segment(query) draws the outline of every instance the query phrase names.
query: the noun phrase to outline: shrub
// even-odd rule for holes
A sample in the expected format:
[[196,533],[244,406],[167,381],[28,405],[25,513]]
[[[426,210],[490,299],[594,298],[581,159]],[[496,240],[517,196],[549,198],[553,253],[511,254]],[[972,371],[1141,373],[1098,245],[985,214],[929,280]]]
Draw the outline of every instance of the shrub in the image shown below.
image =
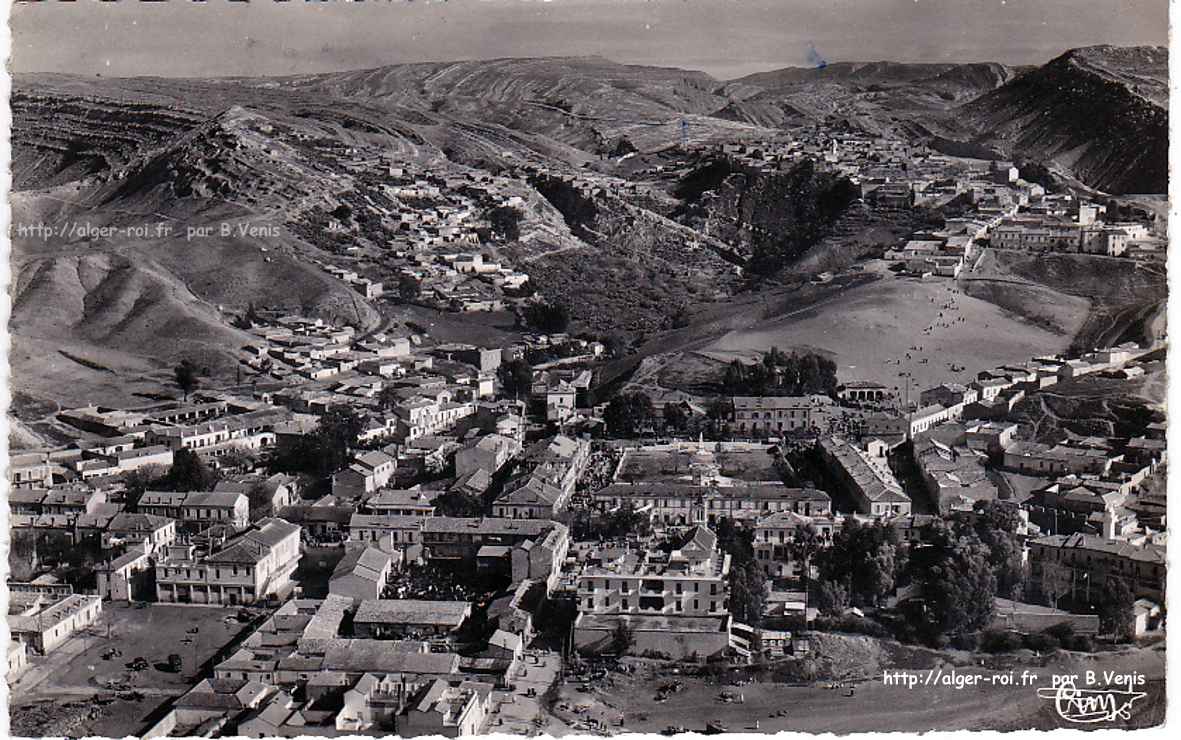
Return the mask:
[[1075,635],[1070,642],[1069,649],[1082,652],[1094,652],[1094,644],[1092,638],[1088,635]]
[[987,630],[981,634],[980,646],[985,652],[994,653],[1012,652],[1022,647],[1022,638],[1015,633],[1001,630]]
[[1063,622],[1047,628],[1044,632],[1058,640],[1060,644],[1065,645],[1071,642],[1075,636],[1073,625],[1068,622]]
[[955,635],[951,641],[953,647],[960,650],[973,651],[979,649],[980,642],[978,633],[963,633]]
[[873,620],[852,614],[830,617],[820,617],[813,621],[814,628],[823,631],[863,634],[875,637],[891,637],[890,632],[881,624]]
[[1055,637],[1045,632],[1041,632],[1024,636],[1023,642],[1024,646],[1028,649],[1036,651],[1041,653],[1054,651],[1060,647],[1060,641]]

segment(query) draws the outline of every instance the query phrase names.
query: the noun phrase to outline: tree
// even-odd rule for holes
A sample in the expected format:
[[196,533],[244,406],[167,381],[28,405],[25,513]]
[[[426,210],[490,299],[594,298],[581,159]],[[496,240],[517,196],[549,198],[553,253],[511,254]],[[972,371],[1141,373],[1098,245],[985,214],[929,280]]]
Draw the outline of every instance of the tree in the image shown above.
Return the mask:
[[570,319],[568,308],[560,304],[542,301],[530,304],[524,309],[523,315],[525,322],[539,331],[547,334],[564,333],[568,327]]
[[401,299],[406,302],[410,302],[416,300],[421,295],[421,285],[419,281],[412,276],[403,274],[399,277],[398,286],[398,294]]
[[486,513],[484,503],[480,497],[458,491],[448,491],[435,497],[432,502],[436,508],[439,516],[454,517],[482,517]]
[[528,397],[531,392],[533,377],[533,370],[529,363],[523,359],[517,358],[501,365],[497,370],[497,376],[503,394],[508,397],[519,398]]
[[185,492],[192,491],[210,491],[220,479],[220,474],[206,465],[204,461],[193,451],[186,449],[180,449],[175,452],[173,464],[163,481],[164,485],[170,490]]
[[248,450],[241,448],[233,448],[226,451],[219,459],[219,465],[222,467],[235,469],[243,471],[248,471],[254,467],[255,461],[255,456]]
[[689,417],[684,410],[681,405],[673,402],[667,402],[663,409],[663,415],[665,426],[676,431],[684,431],[688,426]]
[[392,386],[384,386],[378,393],[376,397],[379,407],[383,410],[390,410],[396,408],[401,401],[401,398],[398,393],[396,388]]
[[163,466],[154,464],[145,466],[133,470],[124,475],[124,501],[133,511],[143,493],[152,488],[162,487],[168,472]]
[[630,437],[637,436],[647,426],[651,425],[655,417],[654,407],[649,396],[641,392],[619,394],[610,401],[604,413],[604,420],[610,433],[617,436]]
[[793,557],[802,562],[803,582],[803,590],[805,597],[805,614],[807,606],[807,597],[810,589],[812,564],[813,558],[823,548],[824,544],[820,534],[812,524],[809,523],[797,530],[790,547]]
[[508,206],[497,206],[486,211],[485,216],[491,227],[493,234],[508,242],[512,242],[520,239],[520,230],[519,225],[523,214],[519,209]]
[[826,615],[838,615],[844,612],[850,605],[849,589],[837,581],[825,580],[818,584],[816,596],[816,604],[819,611]]
[[766,576],[756,562],[752,560],[742,565],[736,566],[732,565],[729,576],[730,596],[730,613],[738,620],[753,627],[760,627],[769,592],[769,588]]
[[330,406],[321,417],[315,437],[320,459],[320,470],[322,475],[330,475],[342,469],[348,464],[352,451],[357,445],[357,439],[363,427],[363,421],[356,411],[348,406],[342,404]]
[[635,636],[634,631],[628,625],[624,618],[620,617],[617,622],[613,630],[610,644],[611,652],[620,656],[627,654],[635,644]]
[[186,402],[190,393],[197,389],[199,385],[198,371],[195,365],[191,363],[188,359],[184,359],[175,367],[174,372],[175,380],[177,385],[182,391]]
[[821,579],[841,583],[848,589],[850,602],[857,606],[876,606],[895,590],[898,573],[897,561],[898,533],[892,526],[879,523],[864,525],[853,519],[847,519],[845,524],[834,536],[831,546],[817,553],[816,560]]
[[249,504],[249,519],[253,521],[274,515],[273,496],[273,490],[263,481],[257,481],[247,491],[247,497]]
[[976,503],[972,530],[989,551],[988,559],[997,582],[997,596],[1009,599],[1018,599],[1024,591],[1025,575],[1022,544],[1017,534],[1022,523],[1016,507],[1002,502],[992,501]]
[[989,550],[972,532],[958,537],[945,527],[932,528],[929,545],[919,549],[911,556],[911,571],[927,609],[927,622],[922,627],[929,637],[940,635],[952,635],[981,630],[991,624],[995,611],[996,579],[989,561]]
[[1130,640],[1134,635],[1134,594],[1122,580],[1112,578],[1103,587],[1095,604],[1101,630],[1106,633],[1111,634],[1120,640]]

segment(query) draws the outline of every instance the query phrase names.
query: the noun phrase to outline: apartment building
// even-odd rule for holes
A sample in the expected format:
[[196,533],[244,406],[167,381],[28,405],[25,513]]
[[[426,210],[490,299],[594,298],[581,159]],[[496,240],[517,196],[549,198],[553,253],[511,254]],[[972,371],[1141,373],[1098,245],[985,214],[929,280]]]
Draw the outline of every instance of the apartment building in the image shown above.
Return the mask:
[[275,517],[259,521],[252,529],[228,541],[209,555],[197,556],[194,545],[174,545],[166,548],[165,556],[157,562],[157,601],[168,603],[251,604],[290,592],[291,579],[300,559],[300,527]]
[[723,517],[739,520],[753,520],[773,512],[792,512],[808,516],[831,513],[831,499],[826,492],[810,488],[797,488],[774,484],[735,485],[726,487],[680,483],[637,483],[633,484],[614,484],[596,492],[592,497],[596,507],[605,512],[622,506],[650,514],[653,521],[668,526],[686,526],[715,523]]
[[827,437],[818,440],[817,447],[830,472],[855,500],[858,512],[871,516],[907,514],[911,513],[911,502],[889,467],[887,459],[888,445],[880,440],[872,439],[866,442],[864,449],[840,437]]
[[1166,546],[1147,542],[1140,544],[1107,538],[1101,535],[1076,533],[1068,535],[1051,535],[1029,541],[1030,582],[1051,607],[1066,596],[1076,603],[1093,603],[1103,596],[1105,586],[1111,581],[1122,581],[1137,598],[1145,598],[1164,604],[1166,576]]
[[605,548],[592,553],[577,578],[577,597],[580,613],[603,614],[651,614],[693,616],[721,616],[728,613],[727,577],[730,569],[730,555],[717,549],[717,536],[703,525],[691,530],[671,553],[620,548]]
[[785,433],[809,429],[818,425],[824,417],[825,410],[832,405],[832,400],[822,396],[813,395],[809,396],[767,396],[763,397],[733,396],[732,428],[735,434],[748,437],[775,436]]
[[215,524],[225,525],[237,529],[245,529],[249,524],[249,500],[245,494],[231,491],[193,492],[147,491],[141,497],[135,509],[140,513],[151,514],[178,520],[184,529],[200,530]]

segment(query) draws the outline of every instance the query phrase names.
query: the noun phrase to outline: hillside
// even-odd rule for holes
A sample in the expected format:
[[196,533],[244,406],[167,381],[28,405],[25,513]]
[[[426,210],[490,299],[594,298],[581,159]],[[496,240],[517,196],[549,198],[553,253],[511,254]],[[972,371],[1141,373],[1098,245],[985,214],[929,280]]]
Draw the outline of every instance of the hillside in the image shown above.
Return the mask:
[[[777,173],[710,168],[711,146],[720,142],[787,141],[802,127],[958,143],[1052,163],[1099,182],[1122,179],[1125,189],[1149,188],[1164,175],[1156,129],[1161,120],[1163,51],[1097,49],[1076,51],[1027,74],[999,64],[833,63],[822,69],[785,69],[723,82],[698,72],[577,57],[393,65],[360,71],[267,78],[185,79],[20,75],[13,81],[13,222],[55,228],[55,238],[16,233],[12,250],[14,362],[21,390],[51,395],[53,384],[66,384],[81,398],[110,386],[109,372],[140,378],[163,374],[187,351],[220,381],[232,378],[243,336],[231,323],[248,303],[284,308],[369,330],[389,319],[389,311],[325,272],[328,263],[396,283],[399,269],[389,256],[417,212],[447,205],[448,182],[496,181],[496,195],[522,204],[518,240],[495,244],[479,236],[479,247],[508,266],[528,272],[533,289],[572,308],[575,329],[649,339],[735,298],[752,272],[791,284],[823,270],[838,271],[905,234],[909,224],[885,220],[858,203],[846,182],[805,166]],[[434,181],[435,196],[411,195],[389,173],[403,169]],[[1047,88],[1054,83],[1104,93],[1103,104]],[[36,370],[36,357],[61,349],[82,360],[63,358]],[[487,198],[464,205],[475,222],[489,206]],[[1069,114],[1066,132],[1042,120]],[[1131,132],[1125,139],[1106,135],[1120,126]],[[1149,315],[1115,321],[1152,323]]]
[[1014,157],[1045,162],[1067,172],[1091,187],[1110,193],[1161,193],[1167,190],[1168,172],[1167,49],[1151,47],[1121,48],[1102,46],[1071,50],[1043,66],[1026,73],[960,108],[963,118],[976,134],[976,141]]

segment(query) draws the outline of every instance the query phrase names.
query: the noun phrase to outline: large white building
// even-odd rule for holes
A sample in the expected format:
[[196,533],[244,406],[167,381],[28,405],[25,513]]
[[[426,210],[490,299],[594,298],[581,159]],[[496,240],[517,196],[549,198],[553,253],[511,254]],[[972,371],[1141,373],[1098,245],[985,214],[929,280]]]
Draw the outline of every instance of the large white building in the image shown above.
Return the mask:
[[203,557],[196,556],[194,545],[174,545],[166,548],[166,555],[156,565],[157,600],[161,602],[235,605],[256,603],[288,592],[291,587],[291,578],[300,560],[300,527],[276,518],[268,518],[259,522],[250,530],[226,542],[214,552]]

